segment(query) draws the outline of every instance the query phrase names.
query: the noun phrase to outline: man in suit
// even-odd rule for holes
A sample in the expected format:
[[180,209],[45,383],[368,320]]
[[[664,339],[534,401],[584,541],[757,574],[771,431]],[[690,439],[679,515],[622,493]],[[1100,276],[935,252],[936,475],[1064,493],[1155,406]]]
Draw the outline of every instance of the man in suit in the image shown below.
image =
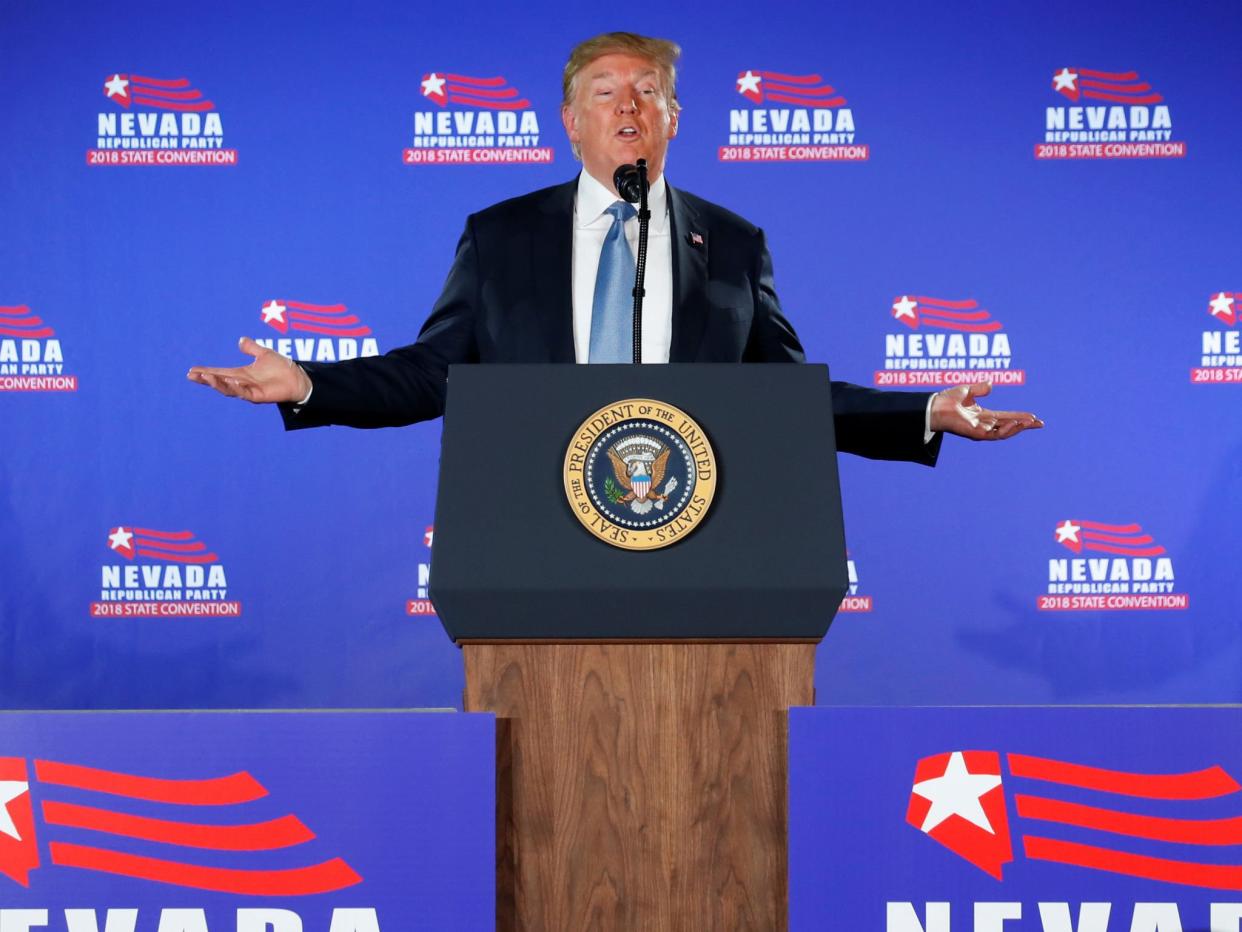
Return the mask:
[[[675,87],[676,44],[628,33],[610,33],[585,41],[573,50],[564,74],[562,122],[584,170],[575,181],[506,201],[469,217],[444,289],[416,342],[383,355],[330,364],[297,364],[243,337],[241,348],[255,360],[241,368],[192,367],[187,377],[226,394],[256,402],[277,402],[288,429],[335,424],[363,427],[400,426],[443,414],[448,366],[453,363],[504,362],[553,363],[630,361],[629,308],[638,222],[614,189],[613,170],[645,157],[649,171],[651,218],[642,341],[643,362],[803,362],[803,348],[779,308],[763,231],[721,207],[670,187],[662,176],[669,142],[677,133],[679,109]],[[873,458],[935,463],[943,431],[978,439],[1003,439],[1043,423],[1029,413],[983,410],[975,399],[991,390],[985,383],[934,393],[883,392],[834,381],[832,390],[838,448]]]

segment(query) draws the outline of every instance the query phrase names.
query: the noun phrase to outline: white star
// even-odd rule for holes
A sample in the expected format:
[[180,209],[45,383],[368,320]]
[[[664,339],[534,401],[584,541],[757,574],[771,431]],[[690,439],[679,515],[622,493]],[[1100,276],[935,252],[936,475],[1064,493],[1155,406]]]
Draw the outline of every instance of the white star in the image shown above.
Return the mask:
[[274,319],[284,323],[284,314],[287,308],[273,299],[262,307],[263,323],[268,323]]
[[131,540],[134,535],[130,532],[126,531],[124,527],[118,527],[117,530],[108,536],[109,545],[115,550],[129,549]]
[[758,93],[761,77],[749,70],[737,80],[738,88],[738,92],[743,94],[749,91]]
[[1056,543],[1063,543],[1068,540],[1076,543],[1079,542],[1078,533],[1082,527],[1073,524],[1068,518],[1063,524],[1057,526],[1056,531],[1057,539]]
[[1059,91],[1065,89],[1076,90],[1076,82],[1078,78],[1078,74],[1070,71],[1068,68],[1063,68],[1060,72],[1054,75],[1054,90]]
[[106,92],[109,97],[119,97],[123,98],[128,96],[126,89],[130,81],[120,78],[119,74],[115,74],[112,78],[105,83]]
[[421,82],[422,91],[425,96],[443,96],[443,87],[446,82],[444,78],[438,77],[434,72]]
[[1234,298],[1226,296],[1224,292],[1220,292],[1215,298],[1210,301],[1211,313],[1214,315],[1218,315],[1224,318],[1232,315],[1233,311]]
[[22,840],[13,819],[8,810],[8,803],[21,796],[28,791],[28,782],[22,781],[0,781],[0,832],[9,836],[18,841]]
[[900,319],[904,317],[915,319],[915,309],[918,303],[907,296],[903,296],[900,300],[894,303],[892,307],[895,319]]
[[980,802],[981,797],[1002,783],[999,774],[972,774],[967,770],[963,754],[953,751],[943,776],[916,783],[913,788],[913,793],[933,802],[921,827],[924,832],[929,832],[952,815],[956,815],[995,835]]

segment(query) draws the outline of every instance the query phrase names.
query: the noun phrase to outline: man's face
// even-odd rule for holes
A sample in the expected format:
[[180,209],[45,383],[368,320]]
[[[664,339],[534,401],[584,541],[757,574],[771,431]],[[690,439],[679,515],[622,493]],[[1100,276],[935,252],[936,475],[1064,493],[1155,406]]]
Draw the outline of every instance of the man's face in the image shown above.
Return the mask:
[[643,158],[647,159],[649,178],[653,183],[663,171],[669,140],[677,134],[677,114],[671,112],[660,72],[655,63],[642,57],[624,53],[612,53],[601,56],[590,63],[579,73],[572,105],[562,108],[562,118],[570,141],[579,146],[584,167],[596,179],[611,190],[613,173],[617,167]]

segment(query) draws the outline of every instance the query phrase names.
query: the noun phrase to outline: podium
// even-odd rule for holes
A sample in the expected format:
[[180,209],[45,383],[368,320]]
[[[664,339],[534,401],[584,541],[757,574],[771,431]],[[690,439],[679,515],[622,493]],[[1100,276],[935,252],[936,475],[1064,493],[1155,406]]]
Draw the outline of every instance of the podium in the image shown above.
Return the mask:
[[[806,365],[524,366],[452,366],[443,436],[430,593],[447,632],[464,652],[466,709],[497,715],[497,928],[504,930],[637,929],[666,930],[780,929],[787,927],[787,708],[813,704],[814,653],[848,587],[827,367]],[[592,533],[605,525],[632,542],[669,517],[679,501],[692,506],[707,473],[714,482],[709,505],[688,530],[652,549],[623,549]],[[578,512],[584,479],[609,519],[590,526]],[[677,483],[678,435],[693,442]],[[637,440],[609,445],[639,418]],[[707,436],[713,457],[701,455],[696,430]],[[662,406],[692,420],[689,429]]]

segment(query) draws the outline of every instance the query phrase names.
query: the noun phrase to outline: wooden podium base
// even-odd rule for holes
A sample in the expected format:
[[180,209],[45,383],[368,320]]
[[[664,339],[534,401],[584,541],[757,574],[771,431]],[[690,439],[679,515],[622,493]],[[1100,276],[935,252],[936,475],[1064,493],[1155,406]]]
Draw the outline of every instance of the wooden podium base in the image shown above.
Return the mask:
[[814,642],[657,643],[462,642],[466,671],[465,709],[497,714],[497,929],[545,932],[576,930],[667,930],[671,932],[784,929],[787,925],[787,708],[813,704]]

